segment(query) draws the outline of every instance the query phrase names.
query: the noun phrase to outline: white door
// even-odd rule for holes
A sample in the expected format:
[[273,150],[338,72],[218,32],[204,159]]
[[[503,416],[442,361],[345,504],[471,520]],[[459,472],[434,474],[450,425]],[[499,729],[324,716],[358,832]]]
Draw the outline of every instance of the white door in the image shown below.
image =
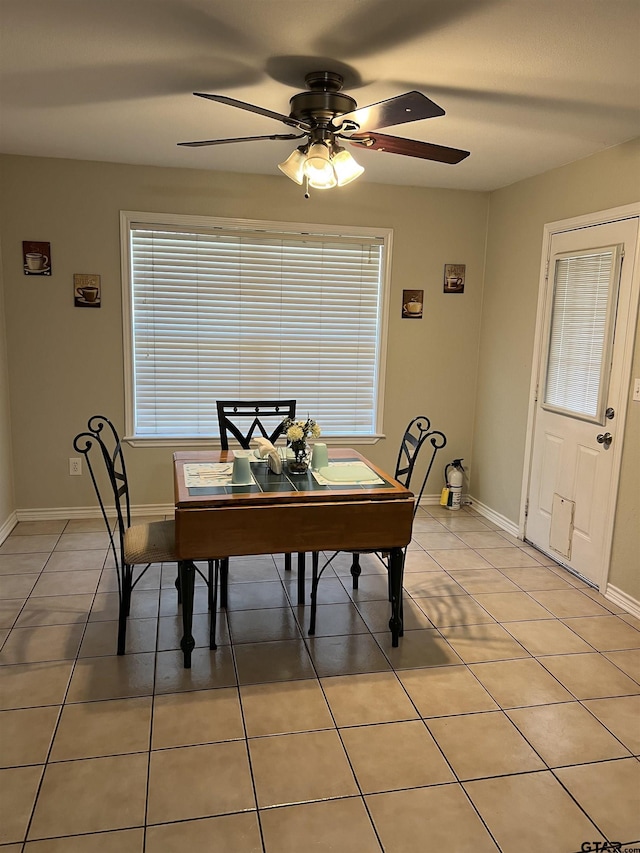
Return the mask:
[[620,452],[616,443],[622,441],[621,418],[627,401],[628,379],[628,312],[636,310],[632,284],[638,227],[638,217],[553,234],[550,243],[541,329],[540,354],[533,425],[533,438],[524,539],[600,587],[606,582]]

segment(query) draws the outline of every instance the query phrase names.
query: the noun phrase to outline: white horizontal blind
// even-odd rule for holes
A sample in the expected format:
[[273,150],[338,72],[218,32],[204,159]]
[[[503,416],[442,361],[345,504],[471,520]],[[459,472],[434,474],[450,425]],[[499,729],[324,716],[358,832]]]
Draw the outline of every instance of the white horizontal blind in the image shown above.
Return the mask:
[[384,240],[379,238],[215,229],[210,230],[135,224],[131,229],[131,257],[135,431],[136,436],[192,437],[218,435],[216,399],[297,399],[297,414],[317,419],[325,436],[370,435],[375,433]]
[[605,249],[558,257],[555,263],[555,277],[544,402],[546,408],[560,409],[578,417],[599,418],[608,379],[608,329],[614,279],[616,246]]

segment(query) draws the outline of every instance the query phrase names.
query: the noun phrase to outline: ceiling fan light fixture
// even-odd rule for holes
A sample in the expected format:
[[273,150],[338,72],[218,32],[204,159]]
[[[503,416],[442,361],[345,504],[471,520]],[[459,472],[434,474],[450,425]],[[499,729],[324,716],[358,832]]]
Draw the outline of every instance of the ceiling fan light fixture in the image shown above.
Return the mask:
[[294,150],[284,162],[278,164],[278,168],[289,178],[301,186],[304,179],[305,173],[304,169],[306,161],[306,155],[304,147],[299,147]]
[[331,161],[336,175],[338,186],[343,186],[351,182],[363,174],[364,169],[352,156],[348,151],[343,148],[338,147]]
[[335,171],[331,162],[331,156],[329,148],[322,142],[312,143],[309,149],[304,166],[304,174],[307,178],[310,186],[317,189],[325,189],[335,187],[338,183]]
[[344,81],[340,73],[332,71],[314,71],[305,76],[307,91],[297,93],[290,98],[288,115],[222,95],[195,92],[196,96],[283,122],[289,132],[285,133],[177,143],[182,146],[195,147],[252,141],[306,139],[278,168],[291,180],[300,185],[306,184],[305,198],[309,198],[308,187],[323,189],[346,185],[360,176],[365,170],[337,142],[347,138],[353,145],[439,163],[455,164],[468,157],[470,152],[426,142],[378,133],[379,129],[444,115],[445,111],[426,96],[415,90],[360,108],[352,97],[341,91]]

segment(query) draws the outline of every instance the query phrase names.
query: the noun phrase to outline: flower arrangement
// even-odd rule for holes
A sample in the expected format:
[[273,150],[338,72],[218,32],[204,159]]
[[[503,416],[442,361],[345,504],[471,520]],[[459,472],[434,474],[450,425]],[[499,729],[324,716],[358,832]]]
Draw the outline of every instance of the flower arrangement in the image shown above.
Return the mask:
[[293,465],[295,471],[296,467],[300,472],[306,471],[308,464],[307,456],[308,454],[307,441],[310,437],[317,438],[321,436],[321,429],[317,422],[309,417],[305,421],[286,418],[283,421],[284,430],[289,444],[295,456],[295,461]]
[[283,422],[287,438],[291,445],[298,442],[306,442],[309,437],[318,438],[321,434],[321,429],[315,420],[308,417],[306,421],[298,420],[294,420],[290,418],[285,418]]

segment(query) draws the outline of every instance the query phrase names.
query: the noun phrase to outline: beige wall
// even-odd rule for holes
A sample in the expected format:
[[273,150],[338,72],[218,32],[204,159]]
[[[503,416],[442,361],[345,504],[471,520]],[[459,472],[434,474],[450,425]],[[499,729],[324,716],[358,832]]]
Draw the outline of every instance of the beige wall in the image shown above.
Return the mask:
[[[4,292],[1,262],[0,265],[0,530],[14,514],[15,508],[13,486],[13,469],[11,453],[11,428],[9,404],[9,378],[7,358],[5,313],[4,308]],[[0,246],[0,263],[2,256]]]
[[[93,412],[108,414],[122,429],[124,418],[119,231],[120,209],[390,227],[395,229],[384,430],[388,438],[367,451],[375,461],[393,468],[398,439],[407,421],[416,414],[427,414],[449,439],[440,462],[463,456],[469,468],[473,496],[514,523],[518,520],[543,224],[638,200],[639,139],[490,194],[483,193],[358,184],[304,200],[299,188],[282,178],[7,156],[0,157],[3,191],[0,208],[13,444],[15,500],[5,477],[0,487],[0,526],[11,511],[88,506],[93,504],[88,477],[72,478],[67,473],[72,439]],[[640,432],[638,404],[630,404],[610,582],[640,600],[639,580],[630,557],[637,555],[638,455]],[[128,455],[135,504],[171,504],[170,449],[129,448]],[[47,279],[25,279],[21,267],[21,240],[49,240],[52,245],[53,276]],[[75,271],[102,275],[103,307],[96,312],[73,308],[72,276]],[[425,318],[420,322],[400,320],[402,288],[425,288]],[[441,282],[444,263],[467,263],[467,288],[463,295],[443,295]],[[8,402],[0,392],[0,462],[4,471],[10,451]],[[438,492],[440,464],[427,492]],[[640,372],[640,356],[636,355],[635,376]]]
[[[586,159],[521,182],[491,194],[478,372],[477,399],[473,449],[472,493],[479,501],[516,523],[519,515],[529,393],[544,224],[638,201],[638,176],[640,172],[640,140],[635,140]],[[640,600],[640,577],[635,562],[626,560],[625,555],[637,554],[637,524],[630,526],[628,516],[629,508],[638,506],[638,488],[640,433],[637,403],[631,405],[632,411],[624,439],[623,470],[618,506],[621,511],[616,521],[611,582]]]
[[[92,413],[107,414],[123,429],[124,410],[119,228],[120,209],[383,227],[394,229],[394,242],[384,429],[388,439],[367,450],[373,460],[393,469],[399,438],[410,417],[425,413],[449,438],[441,463],[458,456],[470,459],[488,196],[484,193],[358,184],[304,199],[301,189],[281,176],[249,176],[199,171],[7,156],[0,158],[3,192],[0,203],[13,429],[16,506],[21,510],[91,506],[94,502],[87,477],[68,477],[72,440]],[[155,448],[129,448],[127,455],[135,505],[172,503],[171,450]],[[26,279],[21,268],[21,240],[51,241],[52,277]],[[73,308],[72,273],[96,273],[102,275],[103,305],[98,311]],[[444,263],[467,264],[467,287],[464,295],[441,293]],[[424,320],[401,320],[402,288],[425,289]],[[427,492],[439,493],[441,465]]]

